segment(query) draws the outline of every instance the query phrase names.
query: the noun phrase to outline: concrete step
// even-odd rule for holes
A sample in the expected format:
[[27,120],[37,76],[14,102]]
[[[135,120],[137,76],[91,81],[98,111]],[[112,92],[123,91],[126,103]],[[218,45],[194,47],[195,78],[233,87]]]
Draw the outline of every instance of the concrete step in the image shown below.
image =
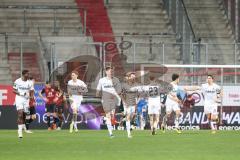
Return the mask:
[[[40,27],[40,28],[51,27],[53,28],[54,27],[54,23],[53,21],[51,22],[50,20],[50,23],[48,22],[41,23],[35,22],[34,23],[30,22],[27,23],[26,26],[31,28],[35,28]],[[73,22],[69,23],[63,22],[65,23],[59,22],[57,22],[56,25],[56,27],[63,28],[81,28],[82,26],[82,24],[78,22]],[[18,28],[22,28],[24,27],[23,23],[5,23],[0,21],[0,26],[3,28],[14,28],[12,27]]]
[[208,15],[210,14],[203,12],[198,13],[197,11],[191,11],[189,12],[189,16],[191,19],[195,18],[199,18],[199,16],[206,17],[211,16],[211,18],[217,18],[221,19],[224,18],[224,14],[220,13],[222,12],[217,12],[213,14]]
[[[155,38],[154,36],[151,38],[152,42],[153,43],[163,43],[161,42],[167,43],[171,43],[169,42],[173,43],[176,42],[176,38],[174,36],[170,37],[156,36]],[[134,36],[132,37],[124,37],[124,39],[122,40],[127,41],[138,43],[150,43],[150,38],[148,37],[138,37],[134,38]],[[117,42],[121,42],[121,37],[116,37],[118,38],[115,38]],[[161,46],[160,44],[158,45]]]
[[137,19],[141,18],[143,19],[145,18],[160,19],[162,18],[167,19],[167,16],[164,17],[163,14],[149,13],[150,14],[141,13],[137,14],[121,13],[107,12],[109,13],[109,17],[112,19],[113,18],[118,18],[116,19],[121,18],[132,18],[134,19],[139,18]]
[[144,29],[144,28],[148,29],[152,28],[153,29],[165,30],[170,30],[167,28],[171,28],[172,27],[165,24],[157,23],[150,24],[144,23],[124,23],[118,22],[120,23],[112,23],[112,27],[115,28],[127,29],[128,28],[135,28],[136,30],[139,29]]
[[69,1],[57,1],[53,0],[49,1],[42,0],[44,1],[40,0],[42,1],[32,1],[34,0],[29,1],[25,0],[24,1],[20,0],[22,1],[2,1],[1,0],[0,5],[10,5],[14,6],[23,5],[38,5],[42,6],[40,5],[57,6],[55,5],[64,6],[77,6],[73,3],[75,2]]
[[[77,33],[81,31],[81,27],[77,28],[78,27],[60,27],[62,28],[57,28],[57,31],[60,32],[73,32]],[[20,33],[24,31],[24,29],[19,27],[20,28],[6,28],[8,27],[4,28],[2,27],[1,29],[0,27],[0,32],[6,32],[10,33],[11,32],[16,33]],[[50,33],[54,31],[53,28],[54,27],[40,27],[41,34],[42,32],[46,32]],[[36,26],[35,28],[31,27],[29,29],[28,27],[28,32],[34,32],[38,33],[38,29]]]
[[162,5],[162,1],[160,0],[130,0],[126,1],[118,0],[109,0],[109,4],[120,4],[118,3],[123,4],[152,4],[161,3]]
[[159,8],[146,7],[136,8],[138,9],[133,8],[135,9],[128,7],[130,8],[125,7],[123,8],[119,8],[115,7],[117,8],[108,9],[108,13],[122,13],[137,14],[165,14],[167,13],[163,10],[159,10]]
[[[43,19],[43,18],[54,19],[54,14],[50,13],[37,13],[33,14],[27,14],[26,17],[27,21],[29,19],[34,19],[38,18]],[[24,17],[24,15],[20,13],[15,12],[13,13],[5,15],[7,14],[0,14],[0,18],[3,19],[23,19]],[[58,19],[65,19],[70,17],[74,19],[75,18],[79,18],[80,20],[80,18],[79,14],[74,14],[76,13],[72,14],[62,13],[61,14],[57,14],[56,17]]]
[[161,34],[159,33],[163,34],[172,33],[172,32],[170,29],[169,31],[165,30],[164,31],[160,29],[139,29],[129,28],[123,29],[117,28],[113,28],[114,34],[120,35],[124,33],[127,33],[134,34],[132,33],[137,34]]
[[125,23],[149,23],[147,24],[153,23],[166,24],[170,24],[170,22],[168,23],[169,22],[164,19],[160,19],[144,18],[137,18],[127,17],[129,18],[124,18],[114,19],[116,18],[111,19],[111,22],[114,23],[120,23],[118,22]]

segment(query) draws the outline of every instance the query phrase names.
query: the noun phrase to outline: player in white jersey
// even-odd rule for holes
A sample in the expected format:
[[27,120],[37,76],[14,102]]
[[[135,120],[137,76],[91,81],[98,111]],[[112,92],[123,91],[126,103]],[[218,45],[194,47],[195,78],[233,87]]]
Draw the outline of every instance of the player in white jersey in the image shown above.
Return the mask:
[[22,131],[25,127],[25,123],[24,114],[29,112],[29,98],[33,96],[32,93],[34,92],[29,92],[34,90],[33,85],[33,83],[29,80],[29,71],[27,70],[23,70],[22,73],[22,77],[17,79],[14,83],[13,89],[15,90],[13,91],[16,95],[15,99],[15,103],[17,111],[18,119],[17,118],[18,130],[18,137],[21,138],[23,137],[22,132]]
[[161,110],[160,90],[160,83],[159,85],[156,81],[156,78],[154,76],[150,76],[149,78],[150,82],[146,87],[145,85],[145,90],[147,91],[148,95],[148,114],[150,119],[151,133],[153,135],[157,134],[156,133],[157,126],[159,122],[159,117]]
[[138,85],[135,81],[135,79],[136,77],[134,72],[129,72],[131,73],[127,73],[126,78],[126,83],[123,83],[122,86],[122,92],[121,96],[124,108],[124,113],[126,117],[126,127],[128,135],[128,138],[132,138],[131,131],[130,133],[131,125],[130,123],[132,118],[135,113],[136,109],[136,103],[138,95],[138,90],[139,86]]
[[68,81],[68,85],[67,86],[68,90],[69,98],[71,105],[71,106],[73,113],[72,121],[70,125],[70,133],[73,133],[73,127],[76,133],[78,131],[77,124],[77,116],[79,108],[81,104],[81,102],[83,98],[83,93],[86,93],[88,91],[87,86],[84,82],[79,79],[78,78],[78,72],[76,71],[72,71],[71,76],[72,79]]
[[207,78],[207,83],[203,84],[202,83],[201,90],[204,96],[204,112],[207,116],[208,120],[209,121],[212,132],[213,133],[215,133],[217,129],[216,123],[218,119],[218,113],[217,109],[218,103],[222,95],[221,87],[215,83],[214,84],[214,79],[212,75],[208,75]]
[[106,122],[110,137],[114,137],[112,131],[113,130],[111,122],[111,117],[114,114],[116,106],[119,105],[120,101],[121,86],[120,82],[119,82],[118,78],[114,77],[113,74],[113,68],[109,66],[105,68],[106,76],[106,77],[101,78],[98,83],[96,91],[96,96],[99,97],[101,96],[102,98],[102,103],[104,111],[106,115]]
[[164,128],[166,128],[165,125],[166,127],[167,120],[170,116],[172,112],[175,112],[175,122],[174,120],[175,126],[175,131],[176,129],[177,133],[181,133],[181,131],[179,129],[179,121],[180,113],[180,108],[181,100],[179,100],[177,96],[177,92],[179,88],[178,86],[179,80],[179,75],[177,74],[173,74],[172,77],[171,87],[172,87],[170,92],[168,93],[165,105],[166,105],[166,114],[163,121],[164,121]]

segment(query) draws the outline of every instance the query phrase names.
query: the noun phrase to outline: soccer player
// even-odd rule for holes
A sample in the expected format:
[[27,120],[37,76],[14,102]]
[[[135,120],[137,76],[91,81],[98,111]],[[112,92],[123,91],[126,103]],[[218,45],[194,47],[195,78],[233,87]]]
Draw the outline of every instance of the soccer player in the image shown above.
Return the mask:
[[[45,105],[47,116],[47,123],[48,129],[49,131],[53,129],[56,129],[56,124],[58,119],[57,118],[54,112],[55,108],[55,104],[54,101],[56,94],[56,92],[54,88],[50,83],[51,82],[47,81],[44,88],[43,88],[41,92],[39,92],[39,96],[44,100],[46,104]],[[51,117],[50,119],[51,115],[53,117],[53,121],[54,121],[51,128],[51,124]],[[42,95],[45,94],[45,96]]]
[[212,75],[208,75],[207,78],[207,83],[203,84],[202,83],[201,90],[204,96],[204,112],[207,116],[213,134],[216,133],[217,128],[216,123],[218,119],[218,113],[217,108],[220,97],[221,99],[222,94],[221,87],[215,83],[214,82],[214,78]]
[[28,80],[29,78],[29,71],[27,70],[23,70],[22,73],[22,77],[18,78],[14,83],[14,85],[13,87],[14,91],[12,91],[16,94],[15,101],[17,111],[18,119],[17,117],[18,131],[18,137],[21,138],[23,137],[22,130],[23,130],[25,126],[24,121],[25,123],[24,114],[29,112],[29,99],[32,95],[30,94],[34,93],[30,91],[33,91],[33,86],[32,82]]
[[[29,127],[30,123],[36,119],[36,111],[35,106],[36,108],[36,103],[34,95],[34,90],[29,91],[32,92],[32,94],[31,92],[32,97],[30,97],[29,102],[29,115],[26,115],[25,126],[26,126],[26,130],[30,133],[31,133],[33,132],[29,130]],[[35,80],[33,79],[34,78],[30,76],[29,79],[29,81],[31,81],[34,88],[34,86]]]
[[64,104],[66,100],[66,98],[63,91],[60,87],[60,85],[59,81],[55,81],[54,83],[56,94],[56,96],[54,100],[55,104],[56,104],[55,108],[55,112],[59,120],[57,126],[57,130],[61,130],[63,119]]
[[164,131],[166,127],[167,120],[170,116],[172,112],[175,112],[175,129],[177,133],[181,133],[181,131],[179,129],[179,123],[180,111],[180,107],[181,101],[177,96],[177,92],[179,88],[178,86],[179,82],[179,75],[177,74],[172,74],[172,82],[170,83],[172,88],[171,87],[171,91],[167,94],[167,98],[165,103],[166,107],[166,114],[163,119],[164,125]]
[[68,81],[68,85],[67,86],[68,90],[69,98],[71,105],[71,106],[73,113],[72,121],[70,125],[70,133],[72,133],[74,127],[75,132],[78,132],[77,123],[77,117],[79,108],[83,99],[83,93],[86,93],[88,91],[87,86],[84,82],[79,79],[78,80],[78,75],[79,75],[77,71],[72,71],[71,76],[72,79]]
[[128,138],[132,138],[131,131],[130,133],[131,125],[130,123],[132,118],[135,113],[136,109],[137,91],[138,87],[136,82],[135,81],[135,73],[131,72],[126,75],[126,83],[123,83],[122,86],[122,92],[121,96],[124,108],[124,113],[126,117],[126,126],[128,137]]
[[[118,105],[120,100],[119,101],[121,90],[121,85],[118,79],[119,78],[114,77],[113,74],[113,69],[111,66],[107,66],[105,69],[106,77],[101,78],[98,83],[96,91],[96,96],[99,97],[101,96],[102,98],[102,103],[104,111],[106,115],[106,122],[110,137],[111,138],[113,138],[114,137],[112,131],[113,130],[111,122],[111,117],[112,115],[115,111],[116,106]],[[101,91],[101,95],[100,93]]]
[[149,78],[150,82],[147,86],[145,86],[147,90],[148,96],[148,114],[150,119],[151,133],[153,135],[157,134],[156,133],[156,131],[159,121],[159,116],[161,112],[160,88],[160,83],[159,85],[156,81],[156,78],[154,76],[150,76]]

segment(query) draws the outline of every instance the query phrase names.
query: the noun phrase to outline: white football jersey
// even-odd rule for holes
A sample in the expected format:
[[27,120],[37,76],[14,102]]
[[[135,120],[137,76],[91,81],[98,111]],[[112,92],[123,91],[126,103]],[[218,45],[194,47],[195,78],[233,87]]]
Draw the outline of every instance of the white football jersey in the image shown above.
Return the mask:
[[113,96],[117,96],[118,98],[118,94],[121,93],[121,85],[119,80],[117,79],[119,78],[114,77],[111,79],[108,78],[108,77],[104,77],[100,79],[98,83],[97,88],[98,91],[102,91],[102,98],[109,98]]
[[72,95],[81,95],[83,93],[88,91],[87,89],[87,85],[82,81],[78,79],[77,80],[75,83],[73,80],[69,80],[68,83],[68,91],[70,91]]
[[218,85],[214,83],[211,85],[210,86],[207,82],[206,84],[202,84],[201,89],[202,92],[204,96],[204,104],[207,105],[216,104],[217,102],[216,103],[217,99],[217,94],[219,94],[221,89],[222,88]]
[[175,96],[177,96],[177,92],[179,88],[179,86],[177,84],[171,83],[171,87],[172,86],[171,90],[168,94],[167,97],[167,101],[173,102],[174,103],[178,103],[176,102],[169,97],[172,96],[170,97]]
[[[30,90],[34,90],[34,88],[33,84],[31,80],[23,81],[22,78],[18,78],[14,83],[14,84],[13,88],[18,91],[20,95],[25,95],[23,94],[29,95],[30,91]],[[16,95],[16,99],[18,97],[24,97],[22,96]]]

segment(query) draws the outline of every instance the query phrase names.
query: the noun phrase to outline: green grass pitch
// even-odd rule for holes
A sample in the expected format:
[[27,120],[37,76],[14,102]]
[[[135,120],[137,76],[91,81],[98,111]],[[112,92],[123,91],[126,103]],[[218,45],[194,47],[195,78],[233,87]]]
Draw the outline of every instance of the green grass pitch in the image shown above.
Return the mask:
[[169,131],[163,134],[158,131],[157,135],[151,136],[149,131],[133,131],[133,139],[128,139],[126,135],[126,131],[114,131],[115,138],[111,139],[108,137],[107,130],[96,131],[90,130],[81,130],[77,133],[70,134],[67,130],[58,131],[34,130],[34,134],[28,134],[24,133],[24,139],[17,139],[17,130],[0,130],[0,160],[74,160],[79,159],[83,160],[87,159],[94,160],[126,160],[130,159],[145,160],[153,159],[156,160],[160,159],[165,160],[202,160],[206,159],[213,160],[240,160],[240,131],[218,131],[215,135],[211,134],[209,130],[195,131],[185,131],[181,134],[178,134],[173,131]]

